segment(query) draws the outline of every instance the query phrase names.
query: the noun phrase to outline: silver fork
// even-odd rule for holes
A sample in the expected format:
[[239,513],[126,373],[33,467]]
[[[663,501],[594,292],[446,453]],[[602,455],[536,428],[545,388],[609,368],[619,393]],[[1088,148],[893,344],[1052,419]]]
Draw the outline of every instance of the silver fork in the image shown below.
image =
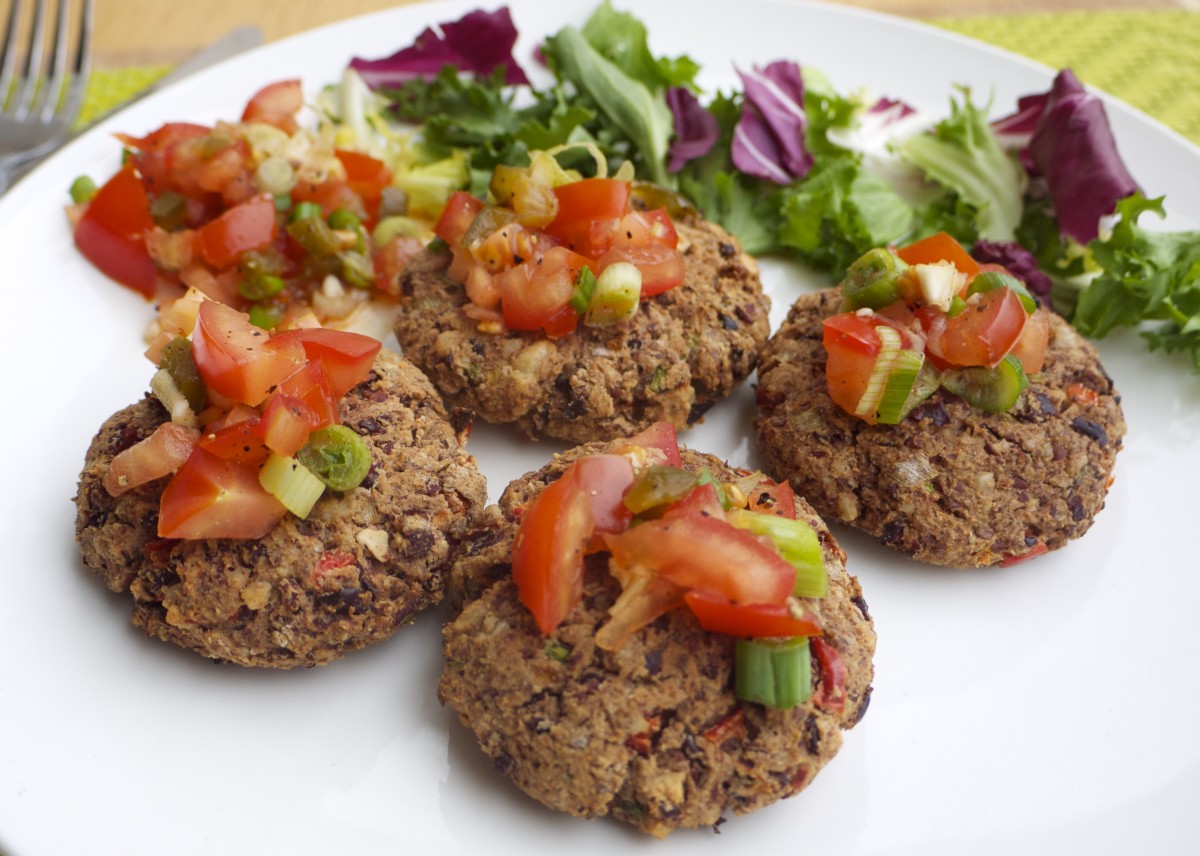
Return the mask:
[[[47,45],[48,0],[37,0],[27,42],[21,51],[22,0],[13,0],[0,59],[0,193],[4,192],[13,180],[14,172],[21,164],[44,155],[66,140],[82,105],[90,63],[93,10],[93,0],[83,0],[78,13],[73,53],[71,50],[70,0],[58,0],[53,39],[49,44],[49,55],[43,63]],[[21,52],[25,58],[18,68]]]

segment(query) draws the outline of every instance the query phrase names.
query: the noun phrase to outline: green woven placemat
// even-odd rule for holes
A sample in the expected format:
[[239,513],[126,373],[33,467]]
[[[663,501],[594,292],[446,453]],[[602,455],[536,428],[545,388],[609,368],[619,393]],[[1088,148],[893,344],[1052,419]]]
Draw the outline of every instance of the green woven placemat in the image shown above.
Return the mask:
[[[1200,144],[1200,13],[1181,11],[1112,11],[945,18],[932,19],[930,23],[1020,54],[1054,68],[1071,67],[1082,81],[1112,94]],[[85,123],[116,107],[170,70],[165,66],[96,71],[91,76],[81,121]]]

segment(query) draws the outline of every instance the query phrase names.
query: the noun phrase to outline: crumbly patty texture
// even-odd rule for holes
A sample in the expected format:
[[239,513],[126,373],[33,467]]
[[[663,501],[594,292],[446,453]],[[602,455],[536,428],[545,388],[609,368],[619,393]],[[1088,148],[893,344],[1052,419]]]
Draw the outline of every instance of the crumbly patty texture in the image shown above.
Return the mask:
[[326,492],[305,520],[288,515],[260,540],[162,540],[156,533],[159,500],[167,479],[161,479],[114,498],[101,485],[111,459],[150,433],[168,417],[157,401],[149,397],[118,412],[103,425],[89,448],[77,491],[76,536],[84,563],[98,573],[112,591],[133,596],[132,622],[150,635],[196,651],[208,658],[250,666],[289,667],[323,664],[354,650],[387,638],[418,611],[443,599],[444,573],[453,562],[462,534],[471,529],[475,513],[486,506],[486,483],[462,445],[466,425],[454,427],[435,390],[413,365],[386,350],[379,355],[369,377],[341,401],[342,423],[358,432],[372,449],[373,465],[363,485],[344,493]]
[[1027,553],[1041,542],[1051,551],[1086,533],[1103,504],[1126,428],[1118,396],[1092,345],[1052,313],[1045,366],[1007,414],[987,413],[942,390],[916,408],[901,424],[872,426],[842,411],[827,394],[821,322],[837,311],[841,296],[836,289],[802,296],[763,351],[758,378],[756,435],[773,477],[786,479],[826,517],[865,531],[884,544],[923,562],[956,567],[989,566]]
[[[836,649],[847,670],[845,703],[839,707],[826,701],[815,661],[813,699],[785,712],[736,699],[733,689],[733,638],[703,631],[685,609],[675,609],[641,630],[617,652],[601,651],[593,639],[620,590],[607,568],[607,553],[588,557],[583,601],[550,638],[541,635],[528,611],[518,601],[510,564],[515,509],[525,504],[580,454],[604,448],[594,444],[563,456],[508,488],[488,525],[479,527],[455,577],[463,611],[444,627],[445,664],[438,695],[476,736],[497,770],[549,808],[587,818],[609,815],[660,837],[677,828],[713,826],[730,814],[746,813],[801,791],[840,748],[842,733],[861,718],[869,702],[875,634],[857,581],[845,571],[843,552],[809,506],[797,499],[798,516],[816,526],[832,581],[829,596],[813,603],[827,642]],[[684,451],[685,467],[709,467],[719,479],[731,478],[731,471],[714,458]]]
[[449,253],[425,252],[412,261],[400,281],[403,299],[394,332],[406,355],[427,374],[449,402],[469,409],[490,423],[514,423],[529,438],[553,437],[578,442],[628,436],[656,421],[666,421],[681,429],[697,421],[712,404],[728,395],[754,369],[757,352],[769,333],[769,299],[763,294],[755,263],[742,253],[734,238],[713,223],[681,220],[676,223],[687,271],[684,284],[643,302],[633,321],[609,327],[578,326],[574,333],[554,341],[537,333],[506,330],[495,334],[479,332],[478,323],[461,311],[467,300],[463,286],[446,275]]

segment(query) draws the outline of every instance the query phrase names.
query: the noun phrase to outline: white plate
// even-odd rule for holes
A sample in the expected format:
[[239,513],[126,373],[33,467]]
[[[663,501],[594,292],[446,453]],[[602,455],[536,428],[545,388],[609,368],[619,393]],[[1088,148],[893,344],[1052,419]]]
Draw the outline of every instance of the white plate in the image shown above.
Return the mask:
[[[12,856],[60,854],[368,853],[611,853],[616,846],[660,853],[743,852],[764,844],[820,853],[1182,852],[1200,795],[1200,744],[1194,727],[1200,696],[1195,610],[1200,600],[1200,565],[1195,548],[1195,482],[1200,466],[1200,386],[1182,361],[1149,354],[1133,335],[1103,342],[1102,354],[1124,397],[1129,433],[1108,503],[1092,532],[1060,552],[1009,570],[957,572],[919,566],[851,533],[842,537],[877,622],[879,644],[873,705],[840,754],[801,796],[723,825],[721,835],[689,830],[657,844],[611,821],[582,822],[541,809],[492,770],[470,737],[436,701],[441,611],[425,614],[390,641],[318,670],[275,672],[223,667],[143,636],[128,623],[128,600],[109,594],[76,557],[72,499],[85,448],[103,418],[142,395],[150,375],[137,343],[150,309],[137,297],[99,276],[74,252],[62,210],[70,180],[82,172],[105,178],[118,164],[112,131],[147,132],[167,120],[231,118],[262,83],[301,74],[308,93],[337,77],[351,55],[382,56],[408,41],[426,24],[456,18],[475,3],[410,6],[329,27],[257,50],[147,99],[72,144],[0,200],[0,259],[4,259],[5,331],[0,338],[6,404],[1,425],[5,488],[0,526],[0,849]],[[636,3],[658,54],[688,53],[702,63],[704,85],[733,88],[739,66],[788,57],[824,70],[841,91],[864,87],[943,113],[955,81],[994,95],[999,109],[1050,83],[1049,70],[939,30],[844,8],[749,0]],[[1200,150],[1128,107],[1108,102],[1120,149],[1148,195],[1167,193],[1174,228],[1200,224]],[[746,466],[756,463],[748,428],[753,399],[748,388],[715,409],[684,441]],[[540,465],[554,446],[516,443],[511,433],[478,427],[471,444],[496,496],[509,478]],[[512,3],[524,62],[541,35],[586,19],[593,0]],[[818,281],[772,264],[765,273],[777,324],[790,298]]]

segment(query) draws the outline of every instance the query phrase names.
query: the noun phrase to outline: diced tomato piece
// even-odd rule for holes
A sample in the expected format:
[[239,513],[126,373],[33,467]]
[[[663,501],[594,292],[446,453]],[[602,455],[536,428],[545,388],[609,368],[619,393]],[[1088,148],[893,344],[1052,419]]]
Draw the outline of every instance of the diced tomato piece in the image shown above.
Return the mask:
[[628,209],[630,186],[628,182],[607,178],[589,178],[555,187],[554,193],[558,201],[558,209],[555,218],[545,229],[550,234],[565,238],[572,227],[601,220],[621,218]]
[[117,496],[144,484],[175,472],[189,457],[199,438],[199,432],[194,429],[168,422],[158,426],[153,434],[114,456],[103,479],[103,485],[110,495]]
[[294,396],[281,392],[275,392],[270,396],[264,408],[256,430],[260,433],[267,448],[283,456],[293,456],[305,445],[311,432],[321,426],[319,416],[302,400]]
[[1020,336],[1010,353],[1020,361],[1027,375],[1035,374],[1043,369],[1049,338],[1049,310],[1039,307],[1035,313],[1027,317]]
[[843,709],[847,696],[846,682],[847,678],[846,668],[836,648],[822,637],[814,636],[810,641],[810,649],[818,664],[818,686],[812,700],[815,705],[830,711],[839,712]]
[[514,542],[512,557],[512,570],[520,601],[530,610],[540,630],[547,635],[553,632],[582,599],[583,555],[594,531],[589,499],[570,469],[564,475],[547,486],[524,511]]
[[271,243],[278,233],[276,213],[273,198],[266,193],[254,197],[230,209],[198,230],[197,239],[201,254],[208,263],[218,270],[223,270],[233,267],[247,251],[260,249]]
[[494,278],[501,295],[501,308],[505,326],[517,330],[536,330],[546,324],[569,303],[579,271],[593,264],[590,260],[563,247],[551,247],[541,258],[521,263]]
[[824,320],[823,329],[823,343],[827,354],[826,371],[827,384],[830,396],[836,404],[848,413],[854,414],[868,385],[881,345],[875,330],[877,319],[855,313],[835,315]]
[[995,366],[1010,352],[1020,338],[1028,316],[1017,294],[1008,288],[998,288],[991,291],[975,294],[967,301],[966,308],[956,316],[947,318],[944,331],[938,337],[932,327],[927,342],[928,350],[954,366]]
[[760,513],[772,514],[790,519],[796,519],[795,496],[789,481],[776,482],[765,479],[753,487],[748,494],[748,509]]
[[335,154],[347,172],[347,183],[351,189],[361,197],[371,210],[377,208],[383,189],[391,184],[393,175],[391,169],[383,162],[366,154],[340,148],[335,150]]
[[739,604],[699,591],[691,591],[684,595],[685,604],[705,630],[740,637],[777,637],[818,636],[822,631],[814,618],[794,618],[785,604]]
[[161,538],[203,539],[216,538],[255,539],[267,534],[285,514],[285,508],[260,485],[257,468],[225,461],[198,446],[164,489],[160,504],[157,532]]
[[251,418],[219,427],[212,427],[202,435],[198,445],[215,456],[228,461],[260,467],[271,455],[264,441],[263,433],[259,428],[260,419],[257,415]]
[[696,514],[672,518],[646,521],[618,535],[605,535],[605,543],[619,564],[630,567],[636,564],[654,571],[665,579],[687,589],[705,592],[739,603],[783,603],[792,592],[795,581],[795,569],[775,550],[744,530],[740,530],[721,519]]
[[351,188],[349,184],[339,179],[330,179],[323,182],[299,181],[293,188],[291,195],[293,202],[312,202],[318,204],[326,217],[335,210],[341,208],[350,211],[362,220],[366,221],[370,219],[370,213],[362,197]]
[[460,244],[476,216],[484,208],[484,202],[466,191],[455,191],[449,198],[434,228],[434,234],[450,245]]
[[242,122],[261,122],[275,126],[289,134],[295,133],[299,126],[295,115],[303,105],[303,97],[300,79],[293,79],[271,83],[261,89],[251,97],[242,115]]
[[381,346],[381,342],[366,335],[345,331],[317,327],[287,331],[273,337],[273,341],[283,346],[290,341],[299,342],[308,361],[319,361],[324,367],[333,401],[338,401],[355,387],[367,379]]
[[724,509],[721,503],[714,484],[709,482],[695,486],[680,499],[668,506],[662,515],[663,519],[699,514],[724,519]]
[[652,450],[652,456],[657,460],[648,461],[649,464],[660,464],[681,468],[682,463],[677,440],[677,432],[672,424],[660,421],[652,424],[637,434],[627,439],[616,441],[613,445],[614,454],[622,454],[630,447]]
[[382,293],[396,296],[400,295],[400,277],[411,259],[421,252],[424,246],[418,238],[404,235],[397,235],[381,246],[376,247],[372,255],[373,266],[375,271],[374,280],[376,288]]
[[281,382],[278,391],[302,401],[312,413],[315,419],[312,430],[323,428],[340,422],[337,400],[333,395],[328,373],[323,362],[309,358],[309,362]]
[[895,251],[897,256],[910,265],[921,264],[933,264],[944,260],[953,263],[957,269],[971,277],[980,271],[979,265],[959,242],[947,233],[943,231],[917,241]]
[[88,205],[74,232],[74,241],[81,253],[103,273],[118,282],[150,297],[154,294],[157,275],[156,267],[147,250],[145,236],[154,226],[149,207],[149,200],[143,184],[130,166],[119,171],[101,187]]
[[623,500],[624,494],[634,480],[634,472],[631,462],[623,456],[608,454],[582,456],[572,464],[573,476],[588,498],[595,532],[618,534],[627,528],[633,515],[625,506]]
[[571,306],[565,305],[541,326],[549,339],[558,339],[569,335],[575,331],[580,316]]
[[270,339],[265,331],[252,325],[245,314],[215,301],[205,301],[199,308],[192,349],[197,369],[206,385],[219,394],[254,407],[265,400],[273,388],[306,362],[305,350],[299,340],[279,338],[278,342]]
[[641,294],[643,298],[653,296],[682,284],[686,274],[686,264],[682,256],[673,248],[657,244],[642,246],[615,246],[600,257],[597,266],[601,271],[609,265],[621,261],[628,262],[636,266],[642,274]]

